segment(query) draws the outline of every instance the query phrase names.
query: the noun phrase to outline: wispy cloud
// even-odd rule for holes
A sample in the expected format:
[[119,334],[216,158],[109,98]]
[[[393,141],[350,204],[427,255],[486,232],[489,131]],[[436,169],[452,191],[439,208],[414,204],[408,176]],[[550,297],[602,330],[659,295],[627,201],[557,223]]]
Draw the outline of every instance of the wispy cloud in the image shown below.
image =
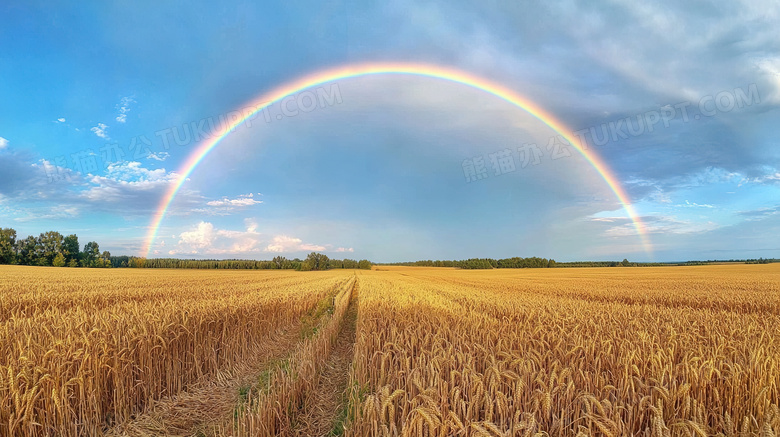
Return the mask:
[[57,206],[32,208],[24,208],[19,211],[24,215],[14,218],[15,221],[20,222],[26,222],[43,220],[66,219],[71,219],[79,216],[81,211],[78,207],[66,205],[55,205]]
[[274,237],[271,243],[266,246],[265,251],[267,252],[284,253],[290,253],[310,251],[320,252],[326,250],[326,246],[304,243],[301,239],[284,235],[280,235]]
[[700,204],[695,202],[691,202],[687,200],[686,200],[684,204],[679,204],[674,206],[688,208],[714,208],[714,205],[708,204]]
[[254,193],[250,193],[248,194],[240,195],[236,198],[232,199],[225,197],[221,199],[207,202],[207,206],[224,207],[243,207],[250,206],[263,203],[263,201],[254,199]]
[[780,214],[780,206],[775,206],[773,207],[765,207],[752,210],[739,211],[738,214],[741,216],[745,217],[747,221],[752,221],[761,220],[770,216]]
[[263,203],[263,201],[254,198],[254,193],[250,193],[248,194],[240,195],[235,198],[224,197],[220,199],[207,201],[205,205],[206,206],[194,208],[190,211],[195,214],[203,214],[215,216],[224,216],[231,215],[237,212],[242,211],[249,207]]
[[95,135],[101,138],[106,139],[110,139],[107,133],[107,129],[108,127],[106,124],[102,123],[98,123],[98,125],[90,129]]
[[[687,220],[683,220],[671,215],[656,215],[650,216],[640,217],[648,234],[694,234],[711,231],[720,228],[720,225],[712,221],[700,222]],[[610,224],[610,226],[604,229],[602,235],[609,238],[620,238],[636,236],[636,229],[632,220],[626,217],[591,217],[589,221],[599,223]]]
[[63,117],[59,118],[54,122],[57,123],[62,123],[66,122],[66,119]]
[[6,139],[2,137],[0,137],[0,149],[3,149],[7,147],[9,143],[10,142]]
[[771,184],[780,182],[780,172],[775,169],[769,169],[766,173],[760,176],[755,177],[751,178],[744,178],[741,183]]
[[136,101],[131,97],[123,97],[120,102],[117,106],[119,112],[115,120],[120,123],[125,123],[127,119],[127,114],[130,110],[130,104]]
[[166,152],[156,152],[158,153],[152,152],[151,151],[147,157],[147,159],[151,159],[162,162],[166,160],[170,155]]

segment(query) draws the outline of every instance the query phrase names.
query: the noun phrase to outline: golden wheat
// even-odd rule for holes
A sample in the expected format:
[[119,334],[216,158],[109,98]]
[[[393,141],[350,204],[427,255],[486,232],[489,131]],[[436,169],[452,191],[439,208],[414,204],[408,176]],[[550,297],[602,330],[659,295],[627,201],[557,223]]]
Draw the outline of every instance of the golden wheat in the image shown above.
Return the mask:
[[[735,423],[741,424],[741,435],[776,435],[780,424],[780,266],[716,266],[619,269],[613,268],[469,271],[417,268],[392,268],[360,274],[361,291],[360,314],[354,368],[350,436],[380,436],[395,428],[400,435],[423,435],[678,436],[735,435]],[[372,412],[378,398],[382,400],[381,411]],[[391,399],[385,393],[400,393]]]
[[95,435],[140,413],[154,400],[182,392],[201,381],[219,378],[233,367],[262,354],[264,341],[277,330],[303,325],[301,340],[262,374],[232,415],[213,429],[216,435],[290,435],[337,337],[352,295],[359,294],[356,344],[351,368],[347,434],[357,436],[760,436],[780,433],[780,264],[687,267],[546,269],[472,271],[425,268],[385,268],[381,271],[300,273],[295,272],[55,269],[0,266],[0,436]]
[[216,377],[221,372],[262,352],[264,340],[275,331],[296,323],[348,275],[339,272],[305,275],[294,272],[241,271],[121,270],[62,269],[8,266],[0,266],[0,421],[0,436],[61,436],[98,435],[112,425],[128,420],[153,400],[181,392],[198,381]]

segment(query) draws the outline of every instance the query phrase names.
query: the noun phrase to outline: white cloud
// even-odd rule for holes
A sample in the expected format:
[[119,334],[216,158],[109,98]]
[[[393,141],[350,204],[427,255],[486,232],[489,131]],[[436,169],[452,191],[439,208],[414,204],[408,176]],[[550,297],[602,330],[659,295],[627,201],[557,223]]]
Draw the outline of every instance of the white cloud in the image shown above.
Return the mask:
[[56,122],[60,123],[64,123],[66,120],[65,118],[61,117],[56,120]]
[[240,195],[236,199],[232,199],[225,197],[221,199],[207,202],[207,206],[222,207],[243,207],[250,206],[258,204],[263,203],[263,201],[254,199],[254,193],[248,193],[250,194]]
[[152,195],[158,193],[166,188],[171,184],[178,182],[180,178],[176,172],[167,172],[164,168],[158,169],[149,169],[142,167],[139,162],[121,162],[110,164],[106,170],[105,175],[89,175],[89,181],[93,186],[79,194],[82,198],[98,202],[113,201],[127,201],[137,197],[141,194],[147,194]]
[[130,97],[123,97],[120,102],[117,106],[119,113],[115,119],[118,123],[125,123],[127,119],[127,114],[130,110],[130,104],[136,102]]
[[206,222],[200,222],[194,230],[180,233],[179,245],[186,245],[194,249],[202,249],[210,247],[214,241],[215,235],[213,224]]
[[89,129],[97,136],[101,138],[108,139],[109,139],[109,137],[106,131],[108,127],[106,124],[102,123],[98,123],[98,125]]
[[166,152],[157,152],[159,153],[150,152],[148,156],[147,155],[147,159],[151,159],[159,161],[165,161],[170,155]]
[[303,243],[301,239],[287,236],[285,235],[279,235],[274,237],[272,241],[265,249],[266,252],[287,253],[291,252],[312,251],[318,252],[325,251],[325,246]]
[[[5,153],[0,155],[0,192],[7,196],[11,196],[17,204],[45,201],[79,207],[83,211],[100,211],[127,217],[140,215],[144,216],[157,209],[160,200],[170,189],[173,185],[181,181],[181,177],[175,172],[168,172],[165,168],[149,169],[136,162],[126,162],[112,163],[100,174],[81,173],[67,168],[68,161],[64,159],[52,160],[42,160],[32,163],[23,158]],[[168,210],[170,215],[191,215],[193,207],[201,206],[205,201],[198,192],[184,187],[178,194],[175,201]]]
[[[285,235],[277,235],[270,239],[257,231],[257,223],[252,219],[244,219],[245,230],[218,229],[210,222],[202,221],[190,229],[179,234],[177,243],[168,251],[168,255],[236,256],[259,255],[263,253],[283,253],[330,252],[348,253],[355,252],[353,248],[340,247],[332,251],[327,249],[330,245],[325,246],[316,244],[306,243],[302,239]],[[164,244],[160,243],[155,248],[162,248]]]
[[7,147],[9,143],[10,142],[6,139],[2,137],[0,137],[0,149],[3,149]]
[[[168,255],[238,255],[257,254],[261,252],[261,234],[256,231],[256,226],[251,223],[247,223],[247,229],[243,231],[220,229],[215,228],[212,223],[201,221],[193,229],[180,233],[178,242],[173,249],[168,251]],[[165,246],[161,242],[160,247]]]
[[132,182],[135,181],[156,181],[160,180],[171,181],[178,180],[178,174],[172,172],[168,173],[164,168],[156,169],[148,169],[144,167],[138,162],[133,161],[129,162],[121,162],[109,164],[106,170],[106,177],[122,181]]
[[224,197],[218,200],[213,200],[206,202],[206,207],[202,208],[193,208],[192,213],[202,214],[224,216],[230,215],[238,210],[248,207],[263,203],[261,200],[256,200],[253,193],[240,195],[236,198],[232,198]]

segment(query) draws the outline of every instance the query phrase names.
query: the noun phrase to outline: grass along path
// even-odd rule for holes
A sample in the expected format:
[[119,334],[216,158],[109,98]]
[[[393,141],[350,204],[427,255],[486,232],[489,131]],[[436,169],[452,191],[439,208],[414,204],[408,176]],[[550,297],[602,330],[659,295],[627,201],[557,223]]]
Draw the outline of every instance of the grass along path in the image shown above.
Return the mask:
[[298,436],[313,436],[340,435],[342,415],[347,397],[346,391],[348,383],[350,366],[352,362],[356,332],[357,310],[357,299],[354,295],[344,317],[341,329],[331,353],[319,374],[315,389],[306,399],[304,409],[297,414],[295,419],[296,427],[293,433]]
[[352,298],[356,284],[356,277],[352,277],[346,285],[334,298],[331,305],[317,323],[297,346],[289,357],[263,377],[261,383],[248,392],[247,401],[239,404],[233,419],[220,428],[219,436],[289,436],[295,434],[302,417],[306,417],[307,402],[317,390],[319,374],[329,361],[346,321],[347,310],[351,307]]

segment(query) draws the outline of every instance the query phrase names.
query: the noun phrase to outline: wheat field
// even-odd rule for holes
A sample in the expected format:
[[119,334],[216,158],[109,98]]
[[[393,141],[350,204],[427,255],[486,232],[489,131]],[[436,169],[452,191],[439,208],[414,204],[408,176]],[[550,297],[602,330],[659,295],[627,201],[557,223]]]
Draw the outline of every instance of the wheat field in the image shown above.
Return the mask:
[[693,267],[561,269],[480,271],[468,272],[430,269],[377,271],[360,277],[362,294],[353,377],[352,435],[502,436],[507,435],[598,436],[776,435],[780,427],[780,266],[728,265]]
[[[305,419],[331,423],[331,435],[372,436],[773,436],[780,432],[780,264],[672,267],[463,270],[441,268],[379,267],[372,271],[291,272],[287,271],[88,270],[0,266],[0,436],[192,435],[236,436],[307,435]],[[166,417],[155,419],[157,428],[134,426],[171,400],[197,397],[204,382],[228,381],[248,362],[258,363],[246,384],[219,386],[235,391],[222,415],[210,416],[208,427],[165,429]],[[338,391],[340,405],[317,404],[322,390]],[[343,387],[319,377],[325,372],[345,375]],[[175,411],[205,407],[181,402]],[[334,354],[349,354],[344,360],[333,360]],[[342,335],[351,323],[352,338]],[[346,340],[351,348],[335,348]]]

